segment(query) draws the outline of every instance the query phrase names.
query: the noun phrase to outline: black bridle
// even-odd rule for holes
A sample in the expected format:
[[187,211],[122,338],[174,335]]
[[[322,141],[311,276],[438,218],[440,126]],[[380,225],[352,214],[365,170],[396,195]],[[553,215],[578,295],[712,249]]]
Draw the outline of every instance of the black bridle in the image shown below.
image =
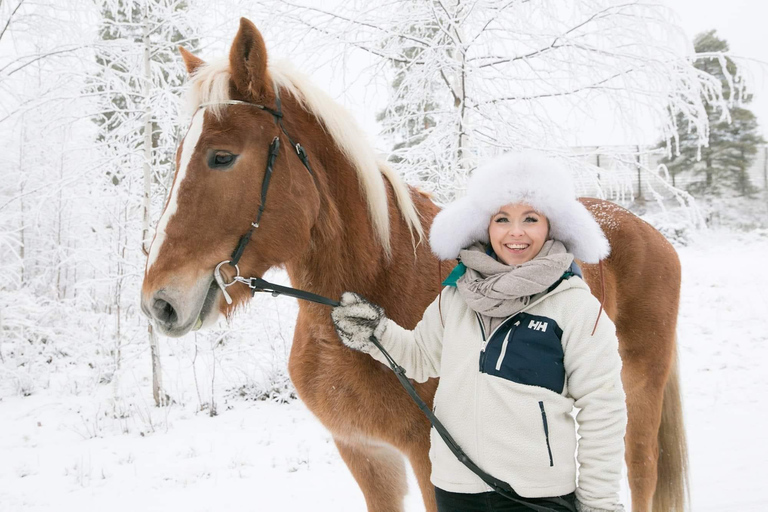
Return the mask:
[[[259,277],[252,277],[246,278],[241,276],[238,264],[246,247],[251,240],[253,234],[259,227],[266,204],[267,195],[276,160],[279,155],[280,143],[280,136],[276,135],[269,146],[266,167],[261,189],[260,202],[256,218],[246,233],[241,236],[229,260],[222,261],[215,267],[214,276],[216,282],[223,294],[227,304],[233,304],[227,288],[237,282],[244,284],[250,288],[252,295],[258,292],[268,292],[274,295],[283,294],[305,299],[331,306],[336,306],[337,302],[300,290],[273,284]],[[274,109],[264,105],[239,100],[211,103],[203,103],[197,108],[203,108],[210,105],[218,104],[252,106],[270,113],[274,118],[275,122],[287,139],[311,177],[316,181],[316,176],[311,166],[306,152],[301,144],[294,141],[288,133],[283,124],[283,116],[279,90],[275,87],[276,100]],[[225,282],[220,269],[225,263],[235,269],[236,274],[229,283]]]
[[[279,135],[274,137],[269,147],[265,174],[262,184],[260,203],[256,218],[247,232],[241,236],[235,249],[228,260],[221,261],[215,268],[214,277],[224,296],[227,303],[231,304],[232,300],[226,288],[237,282],[245,284],[250,288],[252,295],[258,292],[271,293],[273,297],[284,295],[333,307],[339,306],[339,302],[317,294],[271,283],[259,277],[241,277],[238,263],[255,230],[259,228],[259,224],[265,208],[268,188],[280,147]],[[474,473],[496,492],[509,499],[525,506],[537,512],[554,512],[552,508],[531,503],[521,496],[507,483],[496,478],[480,469],[465,453],[417,392],[401,366],[393,359],[375,337],[368,338],[382,353],[401,384],[424,414],[458,460]],[[283,116],[278,88],[275,86],[276,102],[275,110],[263,105],[237,100],[231,100],[216,104],[239,104],[252,106],[270,113],[296,152],[302,163],[312,177],[316,181],[316,175],[312,169],[306,152],[302,146],[291,138],[282,123]],[[227,263],[236,270],[236,275],[229,283],[225,282],[219,269]],[[575,512],[574,506],[560,497],[538,498],[559,505],[571,512]],[[199,108],[214,104],[204,102]]]

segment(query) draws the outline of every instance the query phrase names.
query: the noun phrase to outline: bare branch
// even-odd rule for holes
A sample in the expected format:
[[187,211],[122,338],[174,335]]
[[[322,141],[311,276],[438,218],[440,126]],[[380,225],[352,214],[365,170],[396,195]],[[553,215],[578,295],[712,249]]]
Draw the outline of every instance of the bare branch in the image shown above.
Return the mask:
[[[0,30],[0,41],[1,41],[13,18],[16,13],[22,5],[23,4],[25,0],[19,0],[18,4],[13,10],[10,14],[8,19],[2,30],[1,32]],[[2,2],[0,2],[0,5],[2,5]]]

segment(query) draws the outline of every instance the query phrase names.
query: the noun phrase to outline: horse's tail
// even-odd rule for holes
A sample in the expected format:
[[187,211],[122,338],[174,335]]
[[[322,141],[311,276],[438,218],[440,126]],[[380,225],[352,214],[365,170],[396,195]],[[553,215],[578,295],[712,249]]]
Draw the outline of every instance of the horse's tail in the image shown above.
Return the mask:
[[685,433],[679,381],[678,361],[677,352],[675,357],[669,377],[664,390],[661,424],[658,434],[659,456],[658,463],[658,476],[653,501],[653,512],[683,512],[689,499],[688,458],[687,442]]

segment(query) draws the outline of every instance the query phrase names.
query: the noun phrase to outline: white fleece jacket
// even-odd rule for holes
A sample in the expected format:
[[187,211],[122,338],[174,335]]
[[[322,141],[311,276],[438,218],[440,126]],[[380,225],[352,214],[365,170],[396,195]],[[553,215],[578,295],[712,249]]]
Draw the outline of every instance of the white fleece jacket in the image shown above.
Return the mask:
[[[469,308],[454,286],[442,290],[441,318],[437,299],[430,305],[413,331],[407,330],[389,319],[380,340],[382,345],[405,370],[410,378],[418,382],[441,377],[434,401],[435,414],[470,458],[485,471],[508,483],[523,497],[560,496],[574,491],[582,504],[596,509],[615,510],[620,506],[618,496],[624,450],[623,440],[627,421],[625,399],[620,375],[621,365],[614,325],[605,313],[601,316],[595,334],[591,335],[600,305],[580,277],[572,277],[523,309],[524,313],[552,320],[561,330],[562,362],[565,372],[565,383],[561,393],[535,385],[523,384],[493,374],[493,365],[498,371],[504,357],[517,357],[516,365],[525,365],[524,357],[514,356],[512,336],[507,356],[507,341],[497,363],[491,362],[490,373],[483,372],[484,334],[476,313]],[[491,489],[459,461],[432,428],[430,455],[432,466],[431,482],[436,486],[449,492],[480,493]],[[574,406],[580,409],[577,415],[579,442],[571,413]],[[385,357],[375,348],[371,355],[385,364]],[[577,483],[576,458],[580,466]]]

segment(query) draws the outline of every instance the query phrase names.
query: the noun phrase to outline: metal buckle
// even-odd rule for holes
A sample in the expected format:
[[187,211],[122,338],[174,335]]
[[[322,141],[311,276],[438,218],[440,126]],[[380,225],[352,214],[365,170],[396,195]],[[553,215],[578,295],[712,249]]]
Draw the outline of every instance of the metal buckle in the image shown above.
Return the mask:
[[226,288],[237,282],[240,277],[240,272],[239,267],[236,263],[234,266],[236,273],[231,282],[225,283],[221,273],[220,268],[225,264],[230,263],[230,260],[224,260],[218,264],[215,268],[214,273],[214,277],[217,284],[221,290],[228,305],[232,305],[233,301]]
[[272,288],[272,283],[263,280],[262,278],[253,277],[247,280],[248,285],[251,289],[253,293],[260,292],[270,293],[274,297],[278,297],[281,293]]

